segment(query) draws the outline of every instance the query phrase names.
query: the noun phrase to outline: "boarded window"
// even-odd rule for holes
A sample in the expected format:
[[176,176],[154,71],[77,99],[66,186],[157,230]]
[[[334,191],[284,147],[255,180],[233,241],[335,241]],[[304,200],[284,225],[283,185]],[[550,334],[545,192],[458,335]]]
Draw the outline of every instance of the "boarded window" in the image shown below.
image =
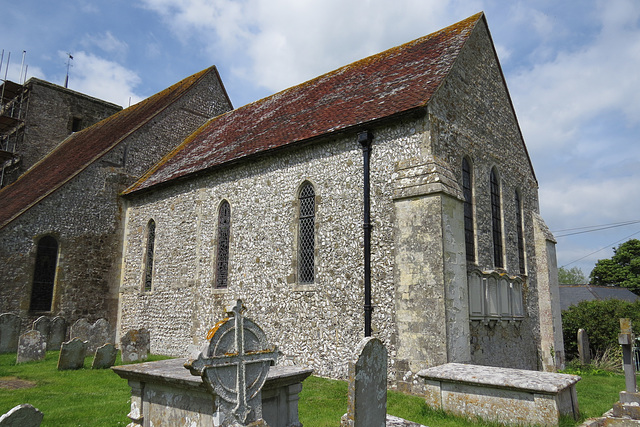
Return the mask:
[[491,202],[492,222],[493,249],[494,257],[494,264],[498,269],[503,267],[502,229],[500,192],[500,187],[496,170],[495,168],[491,170],[490,179]]
[[50,311],[52,306],[53,294],[57,263],[58,255],[58,244],[55,238],[51,236],[44,236],[38,242],[32,289],[30,304],[30,310],[35,311]]
[[299,219],[298,242],[298,282],[302,284],[311,284],[314,282],[315,254],[315,194],[313,186],[307,182],[302,185],[299,195]]
[[216,260],[216,277],[215,288],[227,288],[228,284],[227,280],[228,276],[229,249],[230,227],[230,221],[231,217],[230,212],[230,205],[225,199],[221,204],[219,209],[218,224],[218,232]]
[[473,212],[473,193],[471,168],[468,160],[464,157],[462,164],[463,187],[464,205],[464,225],[465,235],[466,261],[475,262],[475,238]]
[[156,228],[155,222],[152,218],[148,223],[147,230],[147,244],[145,257],[144,290],[146,292],[151,291],[152,287],[154,252]]

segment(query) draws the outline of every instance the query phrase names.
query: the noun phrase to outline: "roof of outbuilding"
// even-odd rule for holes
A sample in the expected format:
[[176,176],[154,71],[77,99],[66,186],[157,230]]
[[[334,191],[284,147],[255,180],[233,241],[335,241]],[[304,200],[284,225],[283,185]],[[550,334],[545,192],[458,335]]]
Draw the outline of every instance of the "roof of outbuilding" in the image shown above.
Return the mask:
[[33,166],[12,184],[0,190],[0,229],[55,191],[112,149],[134,132],[152,120],[156,115],[181,98],[184,94],[207,74],[211,72],[217,73],[216,67],[210,67],[185,79],[162,91],[83,130],[72,134],[41,160]]
[[483,13],[478,13],[458,23],[421,38],[356,62],[261,100],[213,118],[188,138],[124,193],[131,193],[145,189],[253,155],[358,126],[425,107],[450,70],[468,37],[479,21],[484,19]]
[[563,311],[567,309],[572,305],[576,305],[582,301],[602,300],[611,299],[618,299],[632,302],[636,301],[639,297],[628,289],[615,286],[596,286],[587,284],[585,285],[559,285],[561,309]]

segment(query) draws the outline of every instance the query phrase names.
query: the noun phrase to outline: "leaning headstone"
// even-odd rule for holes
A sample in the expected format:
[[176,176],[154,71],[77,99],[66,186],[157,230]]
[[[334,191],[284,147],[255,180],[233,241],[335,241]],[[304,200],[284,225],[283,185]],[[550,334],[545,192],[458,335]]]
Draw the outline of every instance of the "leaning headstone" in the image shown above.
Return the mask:
[[57,316],[52,319],[49,337],[47,341],[47,350],[59,350],[63,342],[66,341],[67,324],[65,320],[61,316]]
[[368,337],[360,342],[353,358],[349,363],[348,411],[342,418],[340,426],[357,427],[382,427],[386,426],[387,389],[387,351],[383,343],[378,338]]
[[578,346],[579,360],[581,365],[587,365],[591,363],[588,335],[584,329],[580,328],[577,334],[577,342]]
[[8,412],[0,417],[0,427],[40,427],[43,417],[43,413],[36,408],[29,404],[22,404],[13,408]]
[[77,338],[81,339],[83,341],[88,341],[90,340],[92,325],[85,318],[81,318],[76,321],[70,328],[70,339]]
[[32,329],[40,332],[47,341],[50,334],[51,324],[51,318],[47,316],[41,316],[36,320],[32,323]]
[[222,426],[267,426],[262,417],[262,399],[261,390],[268,374],[270,365],[275,364],[277,357],[277,348],[269,344],[262,329],[249,319],[243,316],[244,307],[240,299],[236,305],[227,312],[229,316],[217,324],[209,343],[195,360],[189,360],[185,365],[193,375],[200,375],[207,388],[215,394],[217,411],[214,415],[214,424]]
[[20,334],[20,330],[21,322],[20,317],[12,313],[4,313],[0,315],[0,353],[11,353],[17,351],[18,345],[18,341]]
[[59,358],[57,368],[59,370],[75,370],[83,368],[87,347],[87,343],[78,338],[75,338],[62,344],[60,350]]
[[105,369],[109,368],[115,364],[117,353],[117,349],[113,343],[107,343],[97,349],[92,364],[92,369]]
[[35,330],[31,330],[20,336],[18,344],[16,364],[32,361],[43,360],[46,355],[46,342],[41,333]]
[[143,328],[139,330],[129,330],[121,339],[120,347],[121,351],[121,358],[123,362],[130,362],[139,361],[147,359],[150,349],[150,335],[148,330]]

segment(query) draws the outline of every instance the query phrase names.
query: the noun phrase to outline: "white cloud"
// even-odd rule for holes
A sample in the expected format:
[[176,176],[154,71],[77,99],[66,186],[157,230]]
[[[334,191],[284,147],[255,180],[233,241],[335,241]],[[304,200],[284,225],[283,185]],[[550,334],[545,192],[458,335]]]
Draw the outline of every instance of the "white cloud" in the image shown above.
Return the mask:
[[82,44],[87,48],[94,46],[96,46],[105,52],[113,54],[119,57],[124,58],[129,48],[127,43],[116,38],[110,31],[106,31],[105,33],[97,35],[86,35]]
[[[70,73],[69,88],[83,93],[127,107],[129,103],[134,104],[143,99],[135,93],[134,89],[141,81],[140,77],[134,72],[116,63],[85,52],[77,52],[74,56],[73,68]],[[59,56],[67,56],[62,51]]]

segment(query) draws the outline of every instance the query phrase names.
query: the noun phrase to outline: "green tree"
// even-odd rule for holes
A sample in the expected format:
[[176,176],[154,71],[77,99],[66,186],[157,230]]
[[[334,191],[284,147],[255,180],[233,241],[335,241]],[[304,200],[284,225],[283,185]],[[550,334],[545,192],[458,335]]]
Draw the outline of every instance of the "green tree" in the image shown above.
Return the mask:
[[599,260],[590,275],[591,284],[607,286],[618,285],[627,288],[637,294],[640,294],[640,240],[632,239],[614,248],[614,255],[609,259]]
[[563,267],[558,268],[558,278],[560,284],[584,284],[588,282],[582,270],[578,267],[574,267],[570,269],[566,269]]

